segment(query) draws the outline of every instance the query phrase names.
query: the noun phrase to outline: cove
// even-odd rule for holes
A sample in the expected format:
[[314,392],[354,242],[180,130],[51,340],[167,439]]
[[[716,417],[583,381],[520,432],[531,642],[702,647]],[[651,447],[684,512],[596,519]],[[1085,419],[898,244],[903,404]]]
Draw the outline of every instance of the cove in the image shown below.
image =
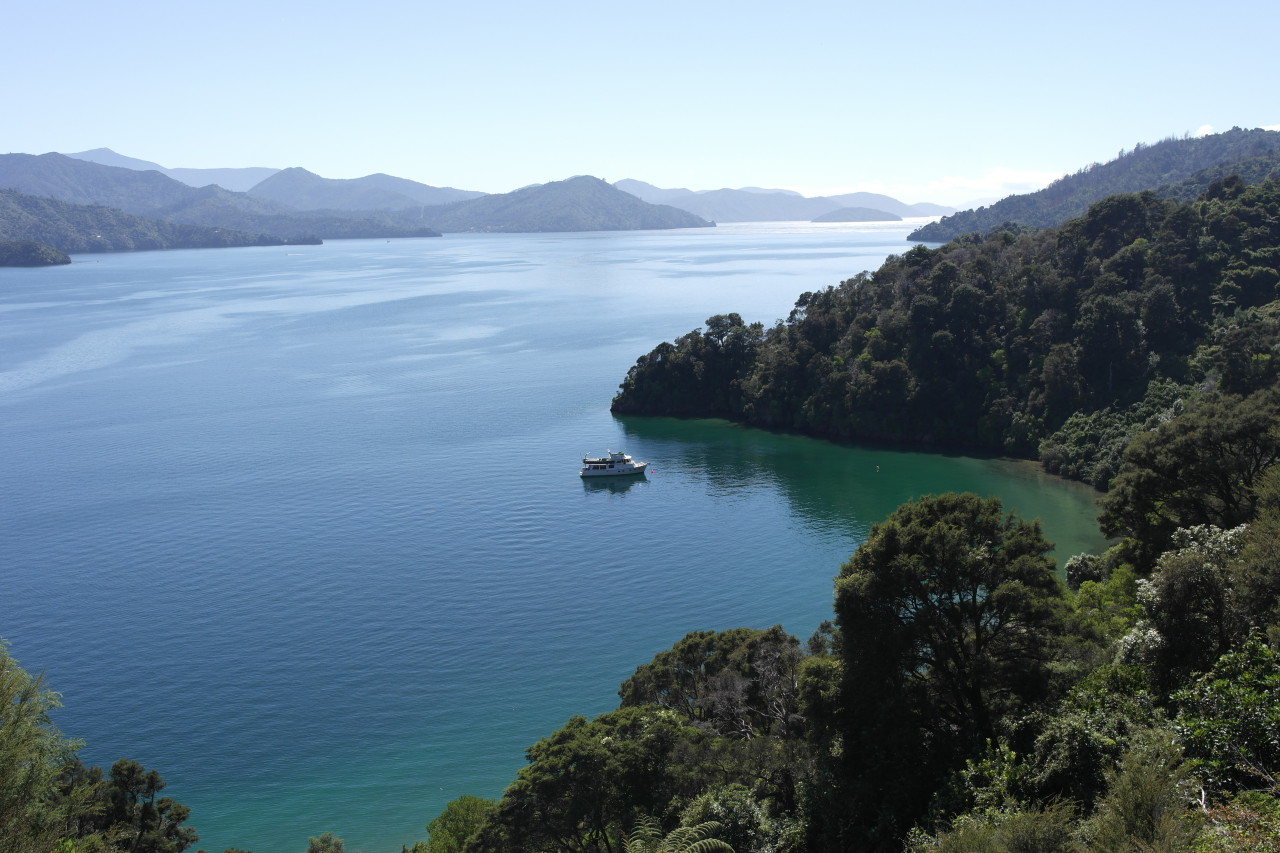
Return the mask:
[[[689,631],[779,625],[804,638],[831,613],[832,578],[871,527],[906,499],[953,489],[1000,497],[1007,509],[1041,520],[1059,558],[1100,547],[1091,491],[1052,480],[1025,463],[839,445],[720,422],[611,417],[608,402],[634,359],[718,313],[737,311],[748,321],[784,318],[799,293],[834,284],[909,248],[901,227],[762,225],[625,234],[454,235],[428,240],[334,241],[322,246],[78,256],[70,267],[0,271],[0,494],[0,541],[5,603],[0,630],[20,664],[63,694],[58,727],[85,742],[83,759],[104,766],[124,756],[161,771],[171,796],[190,807],[202,849],[302,853],[309,837],[333,830],[351,850],[390,853],[425,836],[424,825],[457,795],[497,796],[522,764],[524,749],[577,714],[594,715],[614,707],[619,682]],[[620,449],[653,463],[650,475],[628,484],[587,484],[576,475],[582,455]]]

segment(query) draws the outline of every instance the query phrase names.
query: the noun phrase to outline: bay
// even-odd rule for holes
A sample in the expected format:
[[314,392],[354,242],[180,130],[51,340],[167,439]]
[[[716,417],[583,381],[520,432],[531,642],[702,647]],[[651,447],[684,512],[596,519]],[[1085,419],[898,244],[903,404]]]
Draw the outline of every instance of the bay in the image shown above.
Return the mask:
[[[0,633],[16,658],[64,695],[58,726],[86,742],[83,758],[103,765],[125,756],[160,770],[173,797],[190,807],[202,849],[300,853],[311,836],[333,830],[353,850],[390,853],[425,837],[424,824],[461,793],[496,797],[523,762],[523,750],[576,714],[593,715],[614,708],[618,683],[689,630],[782,626],[803,638],[830,615],[832,578],[872,525],[910,498],[953,489],[999,496],[1009,509],[1041,520],[1060,557],[1100,547],[1090,491],[1047,478],[1025,463],[832,444],[711,421],[611,417],[607,405],[636,357],[726,311],[769,324],[787,314],[799,293],[832,285],[907,249],[910,224],[756,224],[672,232],[449,236],[430,240],[334,241],[322,246],[78,256],[70,267],[0,271]],[[651,463],[652,473],[631,483],[581,482],[579,457],[620,448]]]

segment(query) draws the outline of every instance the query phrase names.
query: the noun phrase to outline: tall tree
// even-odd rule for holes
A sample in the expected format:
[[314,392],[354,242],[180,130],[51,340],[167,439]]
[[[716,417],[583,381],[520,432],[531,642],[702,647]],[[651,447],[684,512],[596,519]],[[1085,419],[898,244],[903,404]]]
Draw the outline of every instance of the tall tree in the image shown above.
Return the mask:
[[923,812],[938,780],[995,736],[1002,716],[1022,712],[1048,694],[1050,660],[1062,627],[1063,592],[1038,523],[1004,514],[999,500],[949,493],[904,505],[871,531],[866,541],[842,568],[836,583],[835,606],[839,629],[838,654],[844,666],[836,725],[842,746],[842,780],[850,809],[846,825],[835,830],[839,838],[822,846],[839,849],[892,849]]

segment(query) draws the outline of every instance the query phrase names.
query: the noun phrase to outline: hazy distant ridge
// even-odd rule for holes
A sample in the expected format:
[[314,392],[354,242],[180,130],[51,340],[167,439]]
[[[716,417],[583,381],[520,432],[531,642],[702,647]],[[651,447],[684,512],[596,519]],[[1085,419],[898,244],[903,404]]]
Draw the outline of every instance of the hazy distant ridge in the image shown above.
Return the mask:
[[1200,137],[1167,139],[1149,146],[1140,144],[1106,164],[1095,163],[1034,193],[1010,196],[990,206],[959,212],[917,229],[908,239],[942,243],[966,233],[986,233],[1008,222],[1041,228],[1055,226],[1084,213],[1090,204],[1114,194],[1154,190],[1161,194],[1186,200],[1204,190],[1214,178],[1233,171],[1251,171],[1250,162],[1270,157],[1280,151],[1280,132],[1259,129],[1245,130],[1236,127],[1227,132]]
[[436,187],[384,174],[376,174],[354,179],[331,179],[322,177],[302,168],[294,167],[277,172],[249,190],[248,195],[277,202],[299,210],[327,209],[352,211],[397,210],[412,207],[443,205],[485,196],[480,192]]
[[192,187],[201,187],[214,184],[231,191],[245,191],[281,170],[264,167],[230,168],[167,168],[152,162],[121,155],[108,148],[99,148],[86,151],[65,154],[69,157],[105,165],[141,171],[153,170]]
[[889,196],[875,193],[859,192],[827,197],[805,197],[791,191],[751,188],[696,191],[685,189],[663,189],[635,179],[623,179],[613,185],[619,189],[651,203],[671,205],[716,222],[767,221],[810,221],[839,209],[861,207],[888,212],[900,217],[938,216],[956,212],[954,208],[930,203],[907,204]]
[[300,213],[277,203],[229,191],[213,184],[195,189],[153,170],[141,171],[98,164],[53,153],[40,155],[18,154],[0,155],[0,185],[34,196],[46,197],[81,205],[101,205],[141,217],[203,227],[230,229],[257,234],[270,234],[288,240],[306,237],[343,238],[433,236],[437,233],[420,223],[402,222],[377,212],[357,216],[320,212]]
[[[397,190],[417,193],[420,200],[432,197],[427,186],[381,174],[350,181],[324,179],[302,168],[283,170],[267,180],[261,192],[233,193],[214,184],[195,189],[154,170],[128,169],[50,153],[0,155],[0,187],[11,187],[27,195],[79,205],[96,205],[109,212],[184,225],[269,235],[276,239],[438,236],[440,231],[549,232],[562,231],[667,229],[711,226],[709,222],[678,208],[646,203],[595,178],[580,177],[496,195],[451,190],[438,197],[475,196],[448,204],[429,205],[409,199]],[[114,250],[128,245],[98,246],[84,233],[76,244],[62,225],[51,221],[47,240],[36,233],[0,234],[0,239],[38,239],[74,251]],[[267,197],[274,194],[321,208],[299,210]],[[139,248],[159,248],[166,239],[141,240]],[[395,202],[396,208],[378,207]]]

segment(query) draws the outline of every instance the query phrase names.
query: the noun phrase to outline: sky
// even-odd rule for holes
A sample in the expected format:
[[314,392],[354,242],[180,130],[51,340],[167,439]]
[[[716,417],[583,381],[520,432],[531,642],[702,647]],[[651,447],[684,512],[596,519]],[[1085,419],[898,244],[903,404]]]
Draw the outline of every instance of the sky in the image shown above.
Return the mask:
[[67,153],[103,147],[168,167],[302,167],[328,178],[351,178],[382,172],[434,185],[497,193],[586,173],[613,182],[629,177],[666,188],[772,187],[812,196],[865,191],[956,206],[1031,190],[1142,143],[1239,127],[1280,128],[1280,67],[1275,59],[1280,7],[1274,0],[1011,2],[936,2],[649,0],[634,3],[395,0],[128,1],[48,0],[14,4],[5,11],[7,35],[0,57],[0,152]]

